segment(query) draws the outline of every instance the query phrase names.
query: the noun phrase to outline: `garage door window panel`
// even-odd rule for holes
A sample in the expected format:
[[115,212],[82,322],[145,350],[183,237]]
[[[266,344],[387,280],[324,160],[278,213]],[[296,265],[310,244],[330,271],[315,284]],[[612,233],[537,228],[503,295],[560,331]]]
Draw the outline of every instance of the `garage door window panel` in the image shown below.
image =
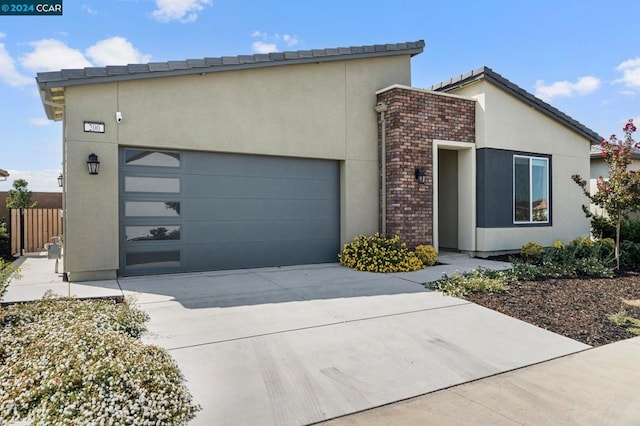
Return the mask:
[[162,167],[168,167],[177,168],[181,166],[181,158],[179,153],[175,152],[169,152],[149,150],[125,149],[125,165],[130,166]]
[[138,242],[180,240],[181,227],[178,225],[159,225],[153,226],[144,225],[140,226],[125,226],[125,238],[127,242]]
[[125,217],[179,217],[180,215],[181,203],[176,201],[125,201]]
[[181,252],[178,250],[173,250],[169,251],[160,251],[138,252],[130,252],[126,253],[126,264],[127,268],[150,268],[179,267],[181,262]]
[[166,178],[164,177],[153,177],[131,176],[125,176],[125,192],[140,192],[163,193],[180,193],[180,177],[175,177]]

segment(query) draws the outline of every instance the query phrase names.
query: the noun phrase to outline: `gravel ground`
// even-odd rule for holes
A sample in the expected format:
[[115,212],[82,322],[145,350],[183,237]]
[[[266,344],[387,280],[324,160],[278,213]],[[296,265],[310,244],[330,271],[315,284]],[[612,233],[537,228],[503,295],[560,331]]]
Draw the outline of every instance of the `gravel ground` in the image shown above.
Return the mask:
[[640,308],[625,305],[621,299],[634,300],[640,299],[640,274],[636,272],[629,272],[612,279],[557,279],[541,281],[525,281],[512,284],[506,293],[472,293],[465,297],[470,301],[592,346],[599,346],[635,336],[622,327],[618,326],[608,319],[607,315],[616,313],[624,309],[633,317],[640,318]]

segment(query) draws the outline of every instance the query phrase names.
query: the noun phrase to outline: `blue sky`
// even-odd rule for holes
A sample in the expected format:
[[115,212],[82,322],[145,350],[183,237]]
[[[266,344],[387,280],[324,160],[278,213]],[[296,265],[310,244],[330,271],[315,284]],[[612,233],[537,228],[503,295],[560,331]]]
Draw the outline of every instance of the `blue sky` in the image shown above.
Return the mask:
[[481,1],[448,0],[340,1],[144,0],[64,0],[63,16],[0,16],[0,167],[12,173],[8,181],[0,182],[0,191],[10,189],[13,179],[26,178],[32,191],[59,191],[56,180],[62,161],[62,124],[46,120],[33,77],[40,71],[245,54],[426,40],[425,52],[412,59],[412,86],[426,87],[485,65],[606,137],[613,133],[619,134],[628,117],[640,118],[640,32],[637,1],[554,0],[518,1],[485,0]]

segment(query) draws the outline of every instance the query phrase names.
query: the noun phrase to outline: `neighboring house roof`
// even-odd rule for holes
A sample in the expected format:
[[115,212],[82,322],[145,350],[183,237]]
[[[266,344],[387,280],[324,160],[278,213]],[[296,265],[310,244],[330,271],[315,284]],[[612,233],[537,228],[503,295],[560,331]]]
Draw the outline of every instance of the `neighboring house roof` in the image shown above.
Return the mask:
[[598,134],[574,119],[528,92],[505,78],[488,67],[484,66],[468,73],[459,76],[432,86],[429,90],[443,92],[447,92],[480,80],[484,80],[489,82],[545,115],[583,136],[593,143],[598,143],[603,139]]
[[[592,145],[591,147],[590,156],[592,160],[598,159],[602,159],[602,149],[599,144],[597,145]],[[640,160],[640,149],[635,147],[633,147],[631,153],[631,158],[634,160]]]
[[60,71],[38,73],[36,78],[48,119],[61,120],[64,101],[64,87],[68,86],[130,80],[206,73],[296,64],[312,63],[402,55],[416,55],[422,52],[425,45],[424,40],[420,41],[389,44],[292,51],[249,55],[231,56],[140,64],[136,64],[77,69],[64,69]]
[[9,175],[9,174],[6,170],[0,169],[0,180],[6,180]]

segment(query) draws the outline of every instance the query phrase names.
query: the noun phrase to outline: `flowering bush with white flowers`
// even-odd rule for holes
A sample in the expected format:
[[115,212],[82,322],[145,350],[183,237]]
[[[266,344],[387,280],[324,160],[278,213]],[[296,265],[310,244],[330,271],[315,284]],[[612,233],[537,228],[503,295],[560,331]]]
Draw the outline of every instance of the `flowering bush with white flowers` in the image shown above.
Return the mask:
[[193,403],[176,364],[164,349],[142,343],[138,338],[145,329],[144,323],[148,320],[147,314],[128,304],[106,300],[86,301],[46,296],[42,300],[32,303],[11,306],[0,310],[0,422],[28,420],[37,425],[106,424],[140,425],[151,424],[186,424],[200,408]]

